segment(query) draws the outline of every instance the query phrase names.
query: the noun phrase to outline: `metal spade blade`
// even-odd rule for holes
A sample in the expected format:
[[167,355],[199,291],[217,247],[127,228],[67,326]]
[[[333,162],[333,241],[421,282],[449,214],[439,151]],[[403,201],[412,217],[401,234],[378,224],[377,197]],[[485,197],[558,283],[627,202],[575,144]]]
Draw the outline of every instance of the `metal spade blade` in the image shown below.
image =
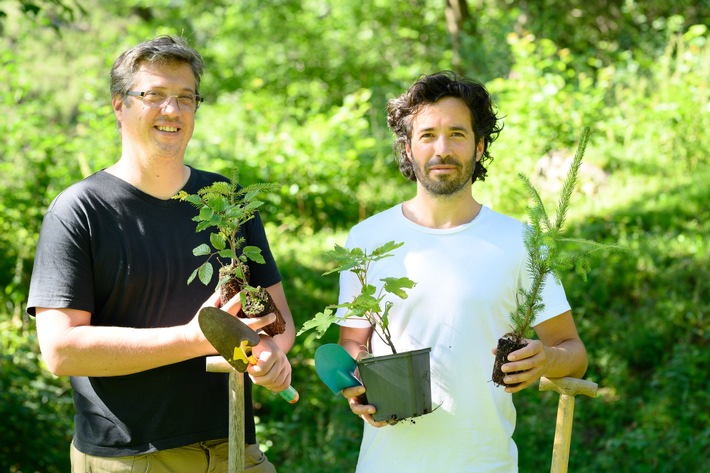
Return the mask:
[[[212,307],[203,307],[198,314],[198,321],[201,329],[205,336],[221,356],[233,367],[241,373],[245,372],[249,364],[256,364],[257,360],[252,354],[251,348],[260,342],[260,337],[256,332],[236,317],[222,310]],[[280,396],[290,403],[298,402],[299,394],[293,387],[290,386],[283,391],[279,392]]]
[[[203,307],[198,316],[199,325],[203,333],[220,355],[238,371],[242,373],[246,371],[249,361],[240,356],[244,341],[249,347],[257,345],[260,341],[259,335],[236,317],[222,310],[212,307]],[[235,350],[238,355],[235,357]]]

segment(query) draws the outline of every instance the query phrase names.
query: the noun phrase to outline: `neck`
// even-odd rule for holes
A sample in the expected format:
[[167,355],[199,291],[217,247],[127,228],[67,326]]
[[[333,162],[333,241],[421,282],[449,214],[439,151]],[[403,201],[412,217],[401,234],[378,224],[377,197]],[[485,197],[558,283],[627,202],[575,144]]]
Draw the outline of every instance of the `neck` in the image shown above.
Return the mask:
[[106,169],[106,171],[127,182],[148,195],[164,200],[169,199],[184,187],[190,175],[190,169],[180,160],[159,163],[153,162],[138,162],[124,155],[112,166]]
[[403,203],[403,215],[409,220],[424,227],[440,229],[452,228],[469,223],[478,215],[482,207],[469,192],[457,194],[459,195],[445,197],[426,195],[420,192],[412,199]]

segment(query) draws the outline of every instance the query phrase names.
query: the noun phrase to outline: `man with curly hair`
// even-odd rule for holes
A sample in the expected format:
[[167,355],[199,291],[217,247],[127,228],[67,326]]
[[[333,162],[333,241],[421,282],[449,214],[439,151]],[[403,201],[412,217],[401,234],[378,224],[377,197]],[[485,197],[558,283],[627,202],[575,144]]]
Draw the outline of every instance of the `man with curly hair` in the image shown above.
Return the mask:
[[[416,184],[415,196],[352,227],[345,246],[369,251],[391,240],[405,242],[391,257],[371,263],[368,273],[370,282],[389,276],[407,277],[416,282],[405,300],[396,299],[389,315],[389,329],[399,352],[430,347],[433,412],[409,422],[403,421],[392,425],[372,419],[377,406],[363,404],[364,386],[343,390],[353,413],[365,420],[357,471],[361,473],[422,472],[463,472],[508,473],[517,471],[517,450],[512,436],[516,422],[512,394],[530,386],[541,377],[583,376],[587,365],[586,349],[579,338],[562,285],[549,278],[543,293],[544,308],[536,320],[535,330],[540,340],[529,340],[527,346],[512,353],[504,367],[506,387],[496,387],[491,378],[497,339],[511,330],[508,317],[515,307],[519,288],[530,286],[522,222],[496,212],[474,199],[471,184],[486,179],[492,157],[488,150],[502,129],[489,93],[482,84],[445,72],[421,77],[406,93],[388,102],[388,125],[396,137],[394,148],[401,173]],[[364,319],[350,318],[341,320],[340,342],[354,358],[391,353],[388,346],[372,335],[373,327]],[[345,271],[341,273],[339,302],[351,301],[359,289],[355,274]]]

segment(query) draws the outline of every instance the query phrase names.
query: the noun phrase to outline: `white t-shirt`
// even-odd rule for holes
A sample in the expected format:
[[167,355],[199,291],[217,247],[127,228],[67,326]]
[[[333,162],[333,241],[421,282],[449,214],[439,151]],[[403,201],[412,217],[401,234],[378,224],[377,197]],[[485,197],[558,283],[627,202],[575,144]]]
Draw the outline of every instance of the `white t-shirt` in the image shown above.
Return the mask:
[[[530,286],[522,222],[498,213],[485,206],[471,223],[449,229],[434,229],[417,225],[404,217],[400,204],[357,224],[351,231],[346,242],[347,248],[359,247],[368,252],[389,241],[405,242],[392,256],[371,264],[368,281],[379,289],[382,278],[406,276],[416,282],[407,299],[389,298],[395,304],[390,313],[390,329],[398,352],[431,347],[432,397],[434,412],[415,419],[414,423],[405,420],[393,426],[378,428],[365,424],[357,471],[361,473],[474,472],[517,472],[517,449],[512,439],[516,415],[511,396],[491,381],[494,358],[491,352],[500,337],[510,331],[509,315],[514,309],[519,286]],[[563,288],[551,277],[545,284],[543,296],[544,308],[534,322],[539,323],[570,310]],[[353,273],[345,272],[340,275],[340,302],[350,301],[361,289]],[[372,350],[375,355],[391,354],[389,347],[373,334]],[[367,320],[349,318],[340,324],[351,327],[369,327]]]

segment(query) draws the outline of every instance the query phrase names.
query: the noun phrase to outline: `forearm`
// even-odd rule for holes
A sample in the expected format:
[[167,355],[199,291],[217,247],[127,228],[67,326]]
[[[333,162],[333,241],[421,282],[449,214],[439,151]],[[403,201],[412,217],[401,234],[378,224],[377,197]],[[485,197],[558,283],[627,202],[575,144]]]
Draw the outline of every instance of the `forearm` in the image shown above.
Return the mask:
[[578,339],[569,339],[559,343],[555,346],[545,346],[545,352],[547,360],[547,365],[543,375],[549,378],[555,378],[570,377],[581,378],[586,371],[588,362],[586,350],[583,343]]
[[295,338],[295,327],[288,303],[285,294],[282,283],[278,283],[265,289],[268,291],[285,322],[285,328],[284,332],[273,337],[274,342],[283,353],[288,353],[294,344]]
[[163,366],[180,362],[203,355],[216,354],[211,345],[190,340],[185,326],[158,328],[99,327],[87,325],[67,328],[63,333],[54,335],[53,340],[45,342],[42,352],[49,369],[57,376],[118,376],[136,373]]
[[[286,319],[286,327],[285,331],[281,334],[270,337],[276,345],[284,354],[287,354],[293,346],[295,339],[295,330],[292,320],[289,324],[289,319]],[[261,338],[269,337],[269,336],[264,333],[260,333]]]
[[346,327],[340,327],[340,334],[339,343],[356,361],[369,353],[368,344],[372,333],[372,329],[365,329]]

